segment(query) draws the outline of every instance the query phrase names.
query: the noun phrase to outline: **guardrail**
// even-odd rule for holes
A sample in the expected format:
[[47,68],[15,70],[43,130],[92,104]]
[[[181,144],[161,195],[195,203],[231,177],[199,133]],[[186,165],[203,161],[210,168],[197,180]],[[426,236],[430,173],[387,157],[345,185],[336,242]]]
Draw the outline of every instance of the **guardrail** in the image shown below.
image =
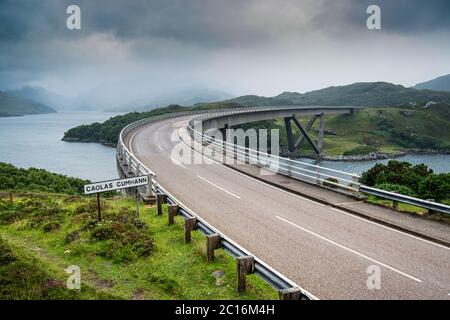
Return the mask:
[[204,145],[208,147],[212,146],[214,151],[230,154],[236,159],[246,163],[255,164],[273,172],[282,174],[293,178],[312,183],[326,186],[335,187],[357,192],[360,185],[358,181],[360,177],[356,174],[352,174],[299,161],[273,155],[257,150],[250,149],[245,147],[219,140],[207,135],[198,133],[191,127],[187,128],[193,138]]
[[[234,157],[243,159],[248,162],[262,166],[269,170],[300,180],[320,185],[345,189],[354,192],[358,192],[360,185],[358,181],[361,176],[358,175],[319,166],[292,159],[281,157],[267,153],[258,150],[254,150],[225,141],[215,139],[215,138],[203,133],[195,130],[195,122],[209,120],[220,117],[236,115],[242,113],[280,110],[275,108],[271,107],[269,108],[252,108],[249,110],[229,110],[218,112],[213,112],[193,118],[189,121],[187,129],[193,139],[203,144],[209,145],[213,146],[215,150],[230,152]],[[296,107],[294,108],[282,108],[285,110],[295,110],[300,108]]]
[[404,203],[423,208],[436,212],[440,212],[446,214],[450,214],[450,206],[443,204],[421,199],[408,196],[371,187],[363,185],[360,186],[360,191],[364,193],[374,195],[383,198],[399,202]]
[[[130,152],[123,140],[126,135],[142,125],[170,118],[201,114],[201,116],[190,120],[187,128],[192,138],[204,145],[210,145],[216,148],[220,148],[224,151],[231,150],[236,157],[241,155],[246,161],[253,160],[259,165],[273,171],[273,159],[278,160],[278,172],[303,181],[307,181],[318,184],[338,187],[353,191],[357,191],[396,201],[410,204],[430,210],[450,214],[450,207],[439,203],[406,196],[362,185],[358,182],[359,176],[340,171],[281,157],[239,146],[223,141],[219,141],[201,132],[194,131],[193,121],[201,121],[215,117],[235,115],[239,113],[269,111],[277,108],[243,108],[238,110],[234,109],[217,110],[213,112],[209,110],[183,112],[166,114],[137,121],[127,126],[120,132],[117,147],[117,159],[122,166],[127,168],[129,174],[140,175],[148,175],[150,182],[146,193],[154,195],[161,193],[166,194],[168,204],[178,204],[180,213],[185,219],[196,218],[198,229],[207,236],[219,233],[205,221],[191,211],[160,185],[156,182],[156,175]],[[265,280],[280,292],[280,297],[293,297],[306,300],[317,298],[258,259],[254,258],[254,272]],[[220,235],[220,246],[235,258],[253,256],[247,251],[223,235]]]
[[[218,140],[211,136],[195,130],[195,121],[201,121],[210,120],[217,117],[229,116],[241,113],[241,111],[229,110],[216,113],[214,112],[191,119],[188,124],[188,131],[193,139],[207,147],[212,146],[215,151],[224,152],[231,152],[234,158],[242,158],[243,162],[255,164],[269,170],[306,182],[333,188],[339,188],[355,192],[361,192],[367,194],[373,195],[398,202],[409,204],[436,212],[450,214],[450,206],[432,201],[420,199],[363,185],[359,183],[360,176],[303,162],[274,155],[251,149],[224,141]],[[258,112],[260,108],[253,108],[252,112]],[[245,110],[244,112],[249,112],[249,110]]]
[[251,270],[247,270],[247,274],[254,273],[258,275],[273,287],[279,291],[280,299],[316,300],[317,298],[269,266],[246,250],[218,231],[184,205],[157,182],[155,173],[148,168],[133,155],[124,143],[124,137],[141,125],[166,119],[207,112],[206,110],[199,112],[186,112],[169,114],[140,120],[125,127],[119,135],[117,150],[117,158],[120,164],[128,170],[128,174],[139,175],[148,175],[150,183],[146,191],[147,194],[157,196],[163,193],[166,197],[166,202],[170,205],[179,205],[178,212],[186,221],[191,218],[196,218],[196,228],[206,236],[219,235],[219,241],[217,248],[222,248],[234,258],[237,259],[251,257],[253,262]]
[[[254,256],[245,249],[241,247],[224,235],[216,231],[215,228],[210,225],[194,213],[182,205],[179,204],[182,203],[175,198],[165,189],[158,184],[153,190],[157,193],[162,193],[167,195],[167,202],[171,205],[175,204],[180,205],[179,213],[186,219],[193,218],[197,218],[197,229],[207,236],[209,235],[220,234],[220,247],[222,248],[234,258]],[[281,291],[296,288],[300,291],[300,299],[307,300],[316,299],[313,295],[300,288],[293,282],[279,273],[257,258],[255,258],[254,269],[254,273],[258,275],[276,289]]]

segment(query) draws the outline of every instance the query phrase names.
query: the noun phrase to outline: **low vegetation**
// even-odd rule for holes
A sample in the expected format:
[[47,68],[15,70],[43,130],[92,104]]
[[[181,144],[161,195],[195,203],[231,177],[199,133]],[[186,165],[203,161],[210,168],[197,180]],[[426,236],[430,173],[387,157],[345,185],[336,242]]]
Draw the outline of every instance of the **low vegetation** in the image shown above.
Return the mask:
[[374,146],[362,145],[360,146],[354,147],[353,149],[346,151],[343,152],[343,156],[347,156],[362,155],[372,153],[378,151],[378,148]]
[[427,90],[419,90],[385,82],[368,82],[366,83],[358,83],[342,86],[336,86],[308,92],[301,94],[297,92],[284,92],[277,96],[271,97],[264,97],[253,95],[249,95],[235,98],[227,101],[238,103],[244,106],[266,106],[289,105],[333,105],[338,106],[347,105],[371,107],[379,107],[392,106],[397,107],[406,105],[409,103],[415,103],[420,106],[430,101],[442,103],[450,103],[450,92],[443,92]]
[[[0,299],[274,299],[278,297],[276,291],[257,276],[249,276],[249,290],[243,294],[236,293],[236,264],[230,256],[221,250],[217,250],[215,262],[209,264],[204,257],[205,243],[204,236],[197,232],[192,233],[192,244],[186,245],[183,240],[183,218],[177,217],[174,225],[167,226],[167,207],[164,207],[165,215],[157,217],[155,208],[151,206],[140,206],[141,216],[137,216],[135,201],[116,197],[105,197],[101,198],[102,220],[97,222],[97,205],[95,197],[80,196],[83,180],[64,176],[37,169],[18,169],[11,165],[1,163],[0,168],[0,189],[9,191],[0,193]],[[68,290],[65,283],[68,276],[64,270],[71,265],[78,265],[81,271],[81,290]]]
[[[416,108],[370,108],[353,115],[326,116],[325,127],[324,146],[325,156],[356,156],[375,152],[389,154],[396,154],[404,152],[450,152],[450,105],[434,105],[428,109]],[[186,108],[178,106],[156,109],[150,112],[128,114],[114,117],[102,124],[97,123],[77,127],[69,130],[64,136],[64,140],[71,141],[98,142],[111,145],[115,145],[120,130],[128,124],[143,118],[154,116],[169,112],[176,112],[197,109],[239,107],[235,104],[210,103],[198,105],[194,108]],[[279,129],[281,151],[287,155],[287,139],[283,119],[276,119],[238,126],[243,128],[269,129]],[[315,156],[312,149],[305,141],[295,153],[294,156]],[[317,140],[318,122],[312,127],[311,136]],[[300,136],[299,130],[293,125],[294,135]],[[306,119],[301,119],[301,123],[306,124]]]
[[[221,102],[199,104],[189,107],[174,105],[140,113],[136,112],[112,118],[102,124],[96,123],[73,128],[65,133],[63,141],[98,142],[109,145],[115,145],[120,131],[126,125],[143,118],[181,111],[263,106],[290,105],[347,105],[364,106],[368,108],[354,115],[326,116],[324,144],[326,156],[356,156],[375,152],[388,154],[415,151],[450,152],[450,93],[426,90],[418,90],[381,82],[373,83],[356,83],[348,86],[332,87],[301,94],[294,92],[285,92],[275,97],[270,98],[251,95],[239,97]],[[250,124],[259,128],[280,129],[280,138],[281,150],[287,154],[287,140],[283,120],[279,119]],[[296,156],[314,156],[313,149],[304,141],[300,149],[296,151]],[[318,124],[317,120],[311,131],[312,137],[317,138]],[[294,133],[298,136],[300,131],[294,126]],[[437,104],[426,104],[431,101],[437,102]],[[302,123],[306,124],[307,120],[302,118]]]
[[407,162],[401,162],[392,160],[386,165],[379,163],[369,170],[363,173],[361,179],[361,183],[388,191],[391,191],[410,196],[417,197],[424,199],[432,199],[435,201],[450,204],[450,173],[446,173],[436,174],[424,164],[414,166]]
[[60,193],[72,195],[79,195],[83,193],[83,185],[90,182],[89,181],[77,178],[68,177],[64,175],[57,174],[49,172],[43,169],[32,168],[28,169],[22,169],[6,163],[0,162],[0,190],[20,190],[35,191],[53,193]]
[[[142,207],[140,218],[136,214],[134,201],[125,199],[102,199],[103,219],[99,223],[95,217],[95,199],[75,196],[61,197],[38,197],[22,195],[11,202],[8,197],[0,200],[0,299],[206,299],[277,299],[277,292],[257,276],[250,276],[248,290],[245,294],[237,294],[235,263],[231,257],[221,250],[217,250],[215,262],[207,263],[204,255],[205,239],[200,233],[194,231],[192,244],[184,244],[182,218],[177,216],[175,225],[167,226],[167,207],[163,216],[157,216],[155,207]],[[70,265],[78,265],[81,271],[81,291],[65,289],[65,282],[68,276],[63,270]]]
[[61,270],[55,270],[52,265],[40,260],[22,248],[11,245],[0,237],[0,299],[17,300],[29,300],[48,299],[52,300],[59,299],[68,299],[72,300],[83,299],[114,299],[115,297],[107,293],[95,290],[92,286],[87,285],[83,285],[80,291],[68,290],[63,279],[67,277]]
[[[372,153],[398,154],[404,152],[450,152],[450,105],[440,104],[426,109],[420,108],[370,108],[362,110],[355,115],[341,115],[335,116],[331,115],[325,116],[324,152],[326,156],[354,156]],[[288,144],[283,118],[270,121],[266,121],[239,126],[245,129],[254,126],[267,129],[278,129],[280,138],[280,149],[286,156]],[[295,152],[293,156],[315,156],[312,148],[305,140]],[[316,141],[318,130],[318,120],[309,132]],[[296,137],[300,137],[300,131],[293,125],[293,132]],[[305,126],[309,119],[301,118],[300,120]]]

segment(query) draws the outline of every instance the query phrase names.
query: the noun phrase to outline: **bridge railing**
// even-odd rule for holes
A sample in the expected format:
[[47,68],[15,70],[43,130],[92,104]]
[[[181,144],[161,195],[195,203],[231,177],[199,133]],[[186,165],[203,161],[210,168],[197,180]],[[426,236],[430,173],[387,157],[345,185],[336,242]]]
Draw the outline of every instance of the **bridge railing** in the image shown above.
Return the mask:
[[[169,204],[178,204],[181,215],[185,218],[195,217],[198,221],[198,229],[206,235],[219,232],[184,205],[158,183],[155,173],[138,160],[128,148],[124,142],[124,138],[139,127],[146,124],[166,119],[199,114],[200,116],[190,120],[187,128],[193,139],[204,145],[211,144],[212,147],[224,150],[232,150],[236,156],[241,155],[247,160],[254,159],[259,165],[270,169],[275,156],[270,154],[219,141],[201,132],[194,131],[193,121],[204,120],[219,116],[225,116],[247,112],[258,112],[276,108],[246,108],[242,109],[231,109],[217,110],[213,112],[209,110],[172,113],[139,120],[127,126],[120,132],[117,147],[117,158],[121,165],[127,168],[129,174],[138,175],[148,175],[150,179],[147,194],[165,193]],[[290,159],[278,157],[279,166],[277,169],[282,173],[304,181],[309,177],[313,183],[325,184],[329,186],[341,187],[374,195],[384,198],[406,203],[436,211],[450,214],[450,207],[442,204],[406,196],[362,185],[358,182],[359,176]],[[300,299],[318,299],[287,278],[282,275],[259,259],[255,257],[255,272],[275,288],[281,290],[296,288],[300,289]],[[222,234],[219,245],[235,258],[252,254]]]
[[213,111],[209,110],[199,110],[182,112],[170,113],[142,119],[132,123],[123,128],[118,137],[117,150],[117,154],[121,164],[127,166],[130,171],[136,174],[142,174],[151,176],[154,180],[155,175],[151,170],[145,169],[145,166],[135,157],[132,154],[125,144],[123,140],[125,136],[139,127],[146,124],[166,119],[194,115],[200,115],[199,120],[210,118],[211,114],[217,117],[242,113],[267,111],[282,110],[297,110],[305,107],[251,107],[247,108],[219,109]]
[[236,163],[249,163],[254,164],[274,173],[279,173],[285,175],[304,181],[330,187],[346,189],[352,191],[359,191],[359,176],[357,175],[315,165],[266,153],[261,151],[248,148],[216,139],[207,135],[203,135],[195,131],[191,128],[188,128],[191,134],[197,141],[210,148],[215,152],[225,153],[236,159]]
[[432,201],[416,198],[363,185],[359,183],[360,175],[348,173],[307,163],[300,161],[274,155],[255,150],[217,139],[207,134],[195,130],[195,121],[201,121],[210,120],[214,118],[233,115],[245,112],[257,112],[262,110],[259,108],[253,108],[250,110],[227,110],[219,112],[214,112],[199,116],[194,118],[189,121],[187,129],[192,138],[196,141],[207,147],[212,147],[213,151],[226,152],[234,157],[243,159],[244,163],[252,163],[271,171],[292,177],[299,180],[327,187],[344,189],[354,192],[360,192],[365,194],[374,195],[378,197],[427,209],[432,212],[437,212],[446,214],[450,214],[450,206]]
[[317,299],[314,295],[301,288],[295,283],[272,268],[217,230],[192,211],[159,184],[155,173],[151,170],[135,157],[124,142],[125,137],[139,127],[146,124],[166,119],[208,112],[208,110],[195,112],[182,112],[162,115],[137,121],[127,126],[120,132],[117,147],[117,159],[124,169],[128,170],[128,174],[137,175],[147,175],[151,178],[147,190],[147,194],[154,195],[161,193],[166,194],[168,204],[177,204],[179,207],[179,213],[186,219],[194,217],[197,221],[197,227],[204,235],[220,234],[220,247],[222,248],[234,258],[248,256],[254,257],[254,265],[255,273],[280,292],[293,289],[298,291],[299,300],[313,300]]
[[[270,154],[259,150],[255,150],[226,141],[218,139],[199,131],[195,130],[196,122],[202,122],[206,120],[243,113],[279,110],[281,110],[273,107],[266,108],[249,108],[241,110],[222,110],[219,112],[213,112],[191,119],[188,123],[188,131],[193,139],[220,152],[225,152],[243,160],[248,163],[256,164],[270,171],[289,176],[296,179],[328,187],[345,189],[352,192],[358,192],[360,184],[359,181],[359,175],[323,167],[292,159]],[[283,110],[298,110],[300,107],[288,107]]]
[[363,185],[360,186],[360,191],[367,194],[374,195],[378,197],[387,199],[398,202],[404,203],[423,208],[427,209],[432,212],[438,212],[446,214],[450,214],[450,206],[432,201],[428,200],[425,200],[396,193],[383,190]]

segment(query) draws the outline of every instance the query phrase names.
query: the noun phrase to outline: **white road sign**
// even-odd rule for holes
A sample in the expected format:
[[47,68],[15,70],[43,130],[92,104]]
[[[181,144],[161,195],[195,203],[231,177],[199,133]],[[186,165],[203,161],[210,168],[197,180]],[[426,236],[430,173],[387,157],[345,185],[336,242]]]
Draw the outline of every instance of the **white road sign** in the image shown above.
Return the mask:
[[136,187],[146,185],[150,182],[148,176],[137,176],[139,177],[134,177],[122,179],[113,180],[98,182],[90,184],[84,185],[84,194],[91,194],[104,192],[122,189],[127,188]]

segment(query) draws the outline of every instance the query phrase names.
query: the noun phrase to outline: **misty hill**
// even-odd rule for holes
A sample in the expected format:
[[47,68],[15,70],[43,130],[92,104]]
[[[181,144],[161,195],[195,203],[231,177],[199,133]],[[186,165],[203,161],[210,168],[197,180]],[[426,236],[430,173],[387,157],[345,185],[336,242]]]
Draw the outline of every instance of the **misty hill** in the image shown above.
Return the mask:
[[419,89],[424,89],[440,91],[446,91],[450,92],[450,74],[436,78],[432,80],[417,84],[414,88]]
[[21,98],[11,94],[4,92],[0,91],[0,117],[11,116],[15,116],[36,114],[53,113],[57,111],[47,106],[28,99]]
[[223,91],[204,88],[191,88],[172,92],[169,94],[159,95],[152,98],[142,99],[138,99],[131,102],[109,110],[107,111],[135,111],[139,112],[151,110],[161,106],[165,106],[173,104],[189,106],[201,103],[207,103],[224,100],[225,99],[229,99],[233,96]]
[[18,97],[32,100],[39,103],[50,107],[57,110],[69,109],[72,107],[72,103],[70,99],[61,95],[55,94],[42,87],[30,86],[25,86],[21,88],[7,92],[10,94],[12,94]]
[[429,101],[444,103],[450,103],[450,92],[444,92],[425,90],[420,90],[384,82],[373,82],[369,83],[355,83],[350,85],[331,87],[302,94],[295,92],[286,92],[274,97],[263,97],[251,95],[243,96],[225,101],[228,102],[234,102],[246,106],[309,105],[351,105],[371,107],[400,106],[415,103],[418,105],[423,105]]

